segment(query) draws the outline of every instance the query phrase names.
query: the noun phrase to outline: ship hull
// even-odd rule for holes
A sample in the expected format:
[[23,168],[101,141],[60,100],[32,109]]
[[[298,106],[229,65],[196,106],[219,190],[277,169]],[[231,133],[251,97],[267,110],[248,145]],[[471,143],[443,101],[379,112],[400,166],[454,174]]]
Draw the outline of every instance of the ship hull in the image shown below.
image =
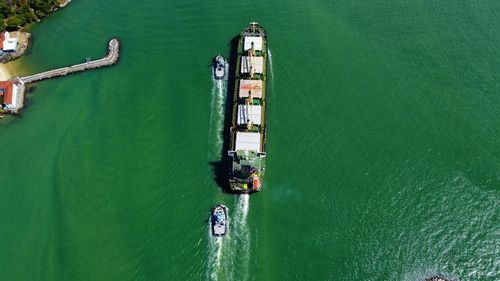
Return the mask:
[[250,193],[260,191],[263,186],[263,179],[265,170],[266,148],[266,121],[267,93],[266,89],[267,81],[267,33],[258,23],[252,23],[240,33],[236,53],[236,60],[234,88],[231,110],[230,145],[228,153],[231,160],[231,168],[229,178],[229,189],[236,193]]

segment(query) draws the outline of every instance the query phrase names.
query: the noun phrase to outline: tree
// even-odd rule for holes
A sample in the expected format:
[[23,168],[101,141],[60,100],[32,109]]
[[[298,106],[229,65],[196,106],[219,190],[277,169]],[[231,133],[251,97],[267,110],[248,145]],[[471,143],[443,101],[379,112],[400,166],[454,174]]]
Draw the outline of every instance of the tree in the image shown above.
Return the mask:
[[4,18],[8,16],[10,14],[11,10],[10,6],[4,1],[0,1],[0,13]]
[[20,16],[16,15],[13,16],[7,19],[6,23],[6,27],[10,29],[15,29],[22,25],[23,25],[26,23]]
[[0,31],[6,30],[5,29],[6,27],[4,17],[3,19],[3,15],[0,15]]
[[0,15],[3,19],[7,19],[3,25],[0,21],[0,29],[2,30],[6,27],[10,29],[15,29],[26,24],[37,20],[42,17],[47,16],[53,8],[59,4],[59,0],[0,0]]

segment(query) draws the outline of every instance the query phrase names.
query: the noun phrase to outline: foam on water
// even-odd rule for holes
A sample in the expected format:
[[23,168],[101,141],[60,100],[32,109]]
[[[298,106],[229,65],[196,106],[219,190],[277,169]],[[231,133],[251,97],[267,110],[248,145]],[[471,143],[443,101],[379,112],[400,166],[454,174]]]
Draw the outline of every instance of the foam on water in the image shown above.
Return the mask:
[[270,80],[272,92],[274,92],[274,86],[273,86],[272,82],[274,78],[273,63],[272,58],[272,54],[271,49],[268,48],[268,52],[269,64],[270,78],[271,78]]
[[223,239],[222,237],[213,237],[211,234],[211,224],[210,219],[208,224],[209,246],[208,268],[207,275],[207,280],[218,280],[218,273],[220,272],[221,262]]
[[212,237],[210,221],[208,225],[209,245],[207,280],[249,280],[250,250],[250,232],[247,222],[247,218],[249,210],[249,195],[240,195],[235,198],[235,209],[233,214],[229,213],[229,233],[224,237]]
[[211,101],[210,125],[209,128],[209,142],[213,144],[211,152],[209,156],[212,160],[220,157],[220,151],[222,147],[223,139],[222,135],[223,133],[224,113],[225,103],[225,95],[227,87],[227,80],[216,80],[212,78]]
[[[224,237],[213,237],[211,233],[211,222],[208,223],[209,247],[208,252],[207,280],[248,280],[249,276],[250,248],[250,232],[247,223],[247,218],[249,210],[249,195],[240,195],[235,197],[234,210],[229,210],[229,233]],[[223,141],[223,134],[224,114],[227,85],[227,79],[221,80],[212,79],[211,100],[211,108],[209,134],[209,142],[213,144],[209,157],[213,159],[220,157]],[[227,69],[230,65],[226,65]]]
[[249,195],[247,194],[236,196],[235,209],[233,216],[230,237],[230,249],[233,256],[232,258],[234,263],[232,268],[238,272],[232,272],[231,275],[237,278],[233,280],[248,280],[249,276],[250,254],[250,233],[247,220],[249,209]]
[[246,219],[248,215],[249,207],[249,195],[247,194],[242,194],[237,197],[238,210],[237,211],[241,212],[241,216],[242,222],[245,222],[246,224]]

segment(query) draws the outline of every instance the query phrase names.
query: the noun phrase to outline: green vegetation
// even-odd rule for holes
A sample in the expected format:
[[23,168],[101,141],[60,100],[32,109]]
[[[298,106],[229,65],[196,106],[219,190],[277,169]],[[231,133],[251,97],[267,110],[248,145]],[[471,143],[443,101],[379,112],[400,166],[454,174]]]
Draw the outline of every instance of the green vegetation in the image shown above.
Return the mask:
[[36,21],[50,13],[56,7],[64,0],[0,0],[0,30],[8,29],[9,30],[14,30],[26,24]]

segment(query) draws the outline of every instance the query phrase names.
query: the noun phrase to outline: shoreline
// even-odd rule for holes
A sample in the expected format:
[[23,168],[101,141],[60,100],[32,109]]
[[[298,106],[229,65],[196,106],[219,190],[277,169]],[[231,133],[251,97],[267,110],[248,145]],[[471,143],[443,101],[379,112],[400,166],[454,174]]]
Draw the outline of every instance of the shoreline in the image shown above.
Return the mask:
[[0,118],[3,118],[4,114],[18,114],[23,110],[27,84],[28,84],[48,79],[65,76],[70,74],[99,68],[116,64],[118,62],[119,54],[119,42],[115,37],[108,42],[108,52],[105,57],[95,60],[88,59],[84,62],[69,66],[57,68],[29,75],[18,76],[20,68],[17,66],[21,66],[13,62],[5,64],[0,64],[0,77],[3,86],[2,99],[6,97],[5,101],[7,101],[0,106]]
[[6,81],[15,78],[23,73],[26,69],[25,70],[25,65],[20,60],[16,59],[11,61],[3,63],[0,63],[0,81]]
[[[63,0],[58,4],[51,8],[49,13],[38,19],[34,22],[29,23],[22,26],[18,26],[19,29],[9,32],[19,40],[17,50],[13,53],[2,54],[0,58],[0,81],[12,81],[15,83],[19,83],[14,80],[22,71],[23,65],[17,59],[21,57],[26,53],[30,46],[31,40],[31,33],[26,31],[32,24],[39,23],[45,17],[67,6],[72,0]],[[20,97],[21,107],[13,111],[5,109],[3,104],[0,104],[0,119],[4,119],[9,114],[18,114],[24,105],[24,99],[26,94],[24,84],[21,82],[21,95]],[[5,30],[1,32],[7,31]]]
[[13,37],[17,38],[17,46],[15,51],[13,52],[9,52],[3,53],[0,57],[0,63],[7,63],[15,60],[23,56],[28,50],[30,46],[31,40],[31,33],[22,31],[12,31],[14,32],[9,32],[10,36]]
[[6,63],[4,64],[0,64],[0,81],[5,81],[10,79],[13,78],[13,74],[15,71],[12,66],[11,64]]
[[[21,65],[15,65],[15,63],[13,62],[10,62],[6,63],[0,63],[0,81],[7,81],[15,77],[18,72],[19,74],[19,66]],[[4,119],[7,115],[10,115],[9,112],[1,108],[0,109],[0,120]],[[22,98],[24,99],[24,93]]]
[[[44,17],[46,17],[60,9],[65,8],[73,0],[60,0],[58,4],[54,6],[50,9],[50,13],[37,19],[35,22],[31,22],[26,24],[22,26],[19,26],[17,30],[10,31],[11,36],[18,38],[18,46],[16,51],[12,53],[3,54],[0,58],[0,81],[5,81],[11,79],[15,77],[14,75],[17,71],[11,63],[21,57],[26,53],[30,46],[31,40],[31,33],[27,31],[31,25],[36,23],[40,23]],[[8,30],[3,30],[2,33]]]

